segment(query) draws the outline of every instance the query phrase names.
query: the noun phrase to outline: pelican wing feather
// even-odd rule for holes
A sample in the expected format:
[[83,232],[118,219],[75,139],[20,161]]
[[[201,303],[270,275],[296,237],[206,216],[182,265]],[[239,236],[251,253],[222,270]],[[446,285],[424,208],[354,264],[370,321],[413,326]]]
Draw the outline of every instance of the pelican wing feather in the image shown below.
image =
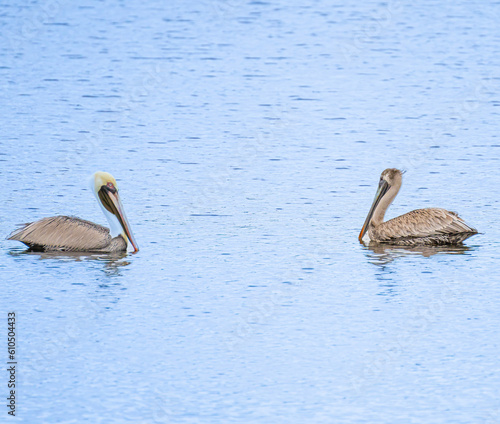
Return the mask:
[[383,223],[374,229],[377,239],[381,241],[388,241],[400,238],[421,238],[437,236],[469,233],[472,234],[478,233],[476,229],[466,224],[455,212],[451,212],[440,208],[426,208],[424,209],[418,209],[397,217]]
[[36,250],[92,251],[103,249],[110,244],[111,238],[109,229],[100,225],[76,217],[60,216],[44,218],[35,222],[29,223],[11,233],[8,239],[20,241],[32,248]]

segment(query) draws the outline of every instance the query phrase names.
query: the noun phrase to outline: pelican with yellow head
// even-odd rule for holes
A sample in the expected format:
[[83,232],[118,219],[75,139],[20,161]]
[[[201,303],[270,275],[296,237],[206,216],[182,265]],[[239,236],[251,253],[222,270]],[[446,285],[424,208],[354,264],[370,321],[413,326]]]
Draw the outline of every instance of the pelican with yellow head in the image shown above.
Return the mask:
[[59,216],[44,218],[38,221],[26,224],[12,233],[7,239],[20,241],[25,244],[33,251],[58,251],[110,253],[126,251],[136,253],[139,249],[131,230],[120,199],[116,181],[112,175],[106,172],[97,172],[90,177],[91,188],[100,206],[110,225],[110,229],[94,223],[75,217]]

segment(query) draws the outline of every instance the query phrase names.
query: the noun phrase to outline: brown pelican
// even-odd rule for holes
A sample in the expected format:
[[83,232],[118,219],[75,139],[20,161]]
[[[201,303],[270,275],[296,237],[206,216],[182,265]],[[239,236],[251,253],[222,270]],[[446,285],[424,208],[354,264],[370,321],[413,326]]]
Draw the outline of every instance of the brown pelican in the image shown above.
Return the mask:
[[98,202],[110,225],[111,230],[100,225],[74,217],[60,216],[44,218],[38,221],[26,224],[12,233],[7,239],[20,241],[29,246],[31,250],[40,251],[62,251],[85,252],[96,252],[107,253],[123,251],[131,251],[135,254],[139,249],[131,231],[118,194],[118,190],[116,182],[112,175],[106,172],[97,172],[90,178],[91,188]]
[[410,246],[415,245],[434,245],[459,244],[469,237],[477,234],[477,230],[465,223],[456,213],[438,208],[432,208],[418,209],[387,221],[383,223],[385,212],[396,196],[402,184],[402,172],[397,169],[385,169],[381,175],[379,185],[374,201],[359,235],[359,241],[364,243],[373,242]]

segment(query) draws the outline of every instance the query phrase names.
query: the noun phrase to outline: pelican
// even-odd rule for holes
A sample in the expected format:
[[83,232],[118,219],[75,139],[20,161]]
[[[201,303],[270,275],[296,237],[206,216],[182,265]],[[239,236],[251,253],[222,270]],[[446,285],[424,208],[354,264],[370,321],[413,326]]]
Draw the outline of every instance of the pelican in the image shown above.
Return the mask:
[[116,181],[112,175],[106,172],[97,172],[91,176],[90,182],[91,188],[101,208],[109,223],[111,230],[100,225],[75,217],[59,216],[44,218],[38,221],[27,224],[11,233],[8,239],[20,241],[28,246],[30,250],[39,251],[61,251],[110,253],[124,251],[130,251],[135,254],[139,249],[131,230],[118,194],[118,189]]
[[402,171],[393,168],[384,170],[381,175],[379,185],[372,205],[359,235],[359,242],[364,243],[373,242],[407,246],[424,245],[445,245],[450,244],[454,245],[462,243],[466,239],[477,234],[477,230],[464,222],[456,213],[439,208],[432,208],[418,209],[384,222],[384,214],[396,196],[402,184]]

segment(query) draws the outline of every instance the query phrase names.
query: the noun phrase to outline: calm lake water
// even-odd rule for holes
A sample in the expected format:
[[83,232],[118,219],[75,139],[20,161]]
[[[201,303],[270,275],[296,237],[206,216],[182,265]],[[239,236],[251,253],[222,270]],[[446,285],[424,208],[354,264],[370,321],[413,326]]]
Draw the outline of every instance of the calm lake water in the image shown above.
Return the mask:
[[[8,417],[6,405],[0,409],[0,422],[38,423],[496,423],[500,421],[500,280],[497,273],[500,256],[500,138],[500,3],[479,1],[335,3],[324,1],[153,1],[67,2],[55,1],[5,2],[0,5],[0,148],[1,307],[6,335],[6,311],[17,311],[18,355],[17,418]],[[18,224],[63,213],[108,225],[88,187],[88,177],[97,170],[107,170],[117,178],[126,212],[141,250],[137,255],[122,257],[26,254],[21,243],[3,240]],[[407,169],[402,190],[389,211],[388,218],[422,207],[437,206],[455,211],[481,232],[459,249],[368,249],[356,240],[374,195],[380,172],[389,166]],[[2,398],[7,397],[7,372],[0,383]],[[8,362],[4,347],[0,362]]]

